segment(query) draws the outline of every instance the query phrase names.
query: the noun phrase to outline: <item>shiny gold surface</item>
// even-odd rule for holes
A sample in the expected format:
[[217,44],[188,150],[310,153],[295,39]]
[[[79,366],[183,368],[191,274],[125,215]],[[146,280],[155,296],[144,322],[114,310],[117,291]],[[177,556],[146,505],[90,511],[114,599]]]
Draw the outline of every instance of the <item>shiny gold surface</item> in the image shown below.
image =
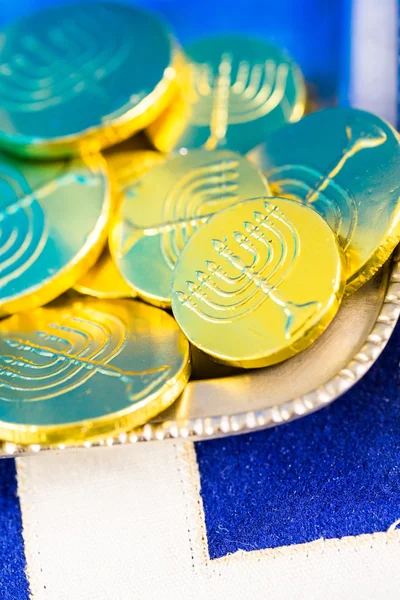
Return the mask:
[[184,333],[193,344],[222,363],[245,367],[258,367],[270,365],[286,359],[309,346],[327,327],[338,310],[343,294],[345,278],[344,258],[335,236],[324,220],[313,210],[297,202],[279,198],[258,198],[236,204],[217,214],[195,233],[180,255],[174,272],[171,296],[173,313]]
[[25,162],[0,154],[0,316],[27,310],[45,304],[71,287],[95,263],[105,244],[111,209],[111,196],[105,161],[99,156],[48,163],[38,162]]
[[204,147],[208,149],[225,148],[244,153],[263,141],[265,137],[286,123],[298,120],[305,110],[306,90],[301,72],[288,55],[275,46],[254,38],[236,35],[220,35],[198,40],[185,48],[187,64],[179,69],[178,78],[180,93],[159,118],[148,127],[147,133],[154,146],[164,152],[173,150]]
[[216,212],[245,198],[269,194],[269,187],[261,172],[240,155],[226,150],[194,150],[182,155],[172,156],[155,166],[124,192],[124,200],[110,236],[110,246],[113,257],[120,272],[129,285],[144,299],[158,306],[170,307],[170,291],[173,268],[183,247],[194,231]]
[[[250,371],[246,370],[232,376],[234,369],[215,363],[213,374],[214,379],[204,379],[205,373],[201,365],[199,374],[194,373],[196,380],[190,381],[176,402],[168,409],[155,417],[142,427],[116,436],[97,440],[84,446],[108,446],[152,441],[161,442],[166,440],[170,443],[171,438],[184,440],[209,439],[271,427],[275,427],[305,416],[331,403],[358,382],[379,357],[392,333],[400,314],[400,251],[392,262],[390,261],[365,285],[343,301],[335,318],[326,330],[310,347],[288,360],[270,367]],[[50,451],[47,445],[24,446],[4,442],[0,447],[1,457],[35,454]],[[199,361],[193,352],[194,369]],[[50,450],[60,452],[59,447]]]
[[345,294],[351,293],[370,279],[390,255],[400,240],[400,148],[398,134],[390,125],[375,115],[359,110],[347,108],[333,108],[310,114],[298,123],[289,125],[269,137],[264,144],[255,149],[249,156],[265,173],[274,194],[302,202],[320,213],[338,236],[346,255],[348,272]]
[[[205,321],[197,329],[199,339],[207,335],[208,322],[217,330],[202,343],[193,339],[193,372],[188,386],[188,360],[176,378],[172,378],[170,393],[160,393],[165,401],[162,406],[159,396],[148,408],[146,405],[149,378],[149,386],[163,384],[162,375],[169,368],[167,364],[145,370],[133,369],[131,342],[116,343],[115,326],[119,320],[127,330],[127,312],[119,309],[119,303],[101,303],[87,298],[77,300],[73,293],[34,313],[55,315],[48,321],[32,317],[32,331],[26,328],[25,314],[15,316],[0,323],[0,438],[3,426],[11,433],[0,443],[0,453],[9,453],[14,444],[34,444],[26,450],[36,452],[49,446],[108,445],[170,437],[212,437],[276,425],[312,411],[334,399],[361,378],[383,348],[399,314],[399,264],[392,269],[392,291],[386,289],[390,265],[379,269],[400,238],[399,187],[396,182],[399,155],[398,136],[387,124],[370,114],[378,123],[350,115],[350,126],[344,119],[345,138],[337,134],[340,128],[334,117],[328,125],[329,151],[314,145],[314,134],[323,130],[317,120],[310,138],[296,140],[283,127],[276,136],[270,136],[271,165],[265,169],[265,146],[257,159],[268,177],[264,191],[245,194],[248,198],[262,193],[277,196],[267,202],[299,201],[315,209],[329,223],[346,254],[347,270],[338,250],[338,262],[342,264],[342,275],[339,266],[331,306],[326,300],[326,311],[319,322],[314,322],[313,310],[323,312],[325,299],[293,299],[292,288],[285,294],[285,279],[292,276],[305,245],[309,255],[320,237],[308,224],[309,235],[300,236],[298,230],[287,244],[287,213],[276,213],[260,225],[260,210],[233,227],[224,236],[211,237],[214,260],[204,259],[201,248],[193,258],[202,260],[202,265],[191,264],[176,295],[179,310],[190,312],[186,334],[198,317]],[[121,198],[127,207],[135,202],[145,203],[139,212],[157,215],[159,180],[146,174],[155,165],[163,166],[179,156],[167,159],[162,153],[115,153],[115,145],[107,159],[113,189],[116,182],[113,204],[107,210],[107,221],[85,260],[73,259],[74,270],[47,268],[52,279],[51,293],[46,281],[1,312],[1,287],[0,285],[0,316],[42,304],[62,292],[67,275],[73,283],[78,273],[94,261],[104,245],[112,214],[118,214],[111,241],[125,279],[122,278],[106,246],[97,263],[72,287],[82,293],[105,299],[136,296],[137,284],[131,282],[137,276],[147,281],[141,297],[160,307],[171,306],[170,296],[158,291],[164,287],[164,272],[156,266],[157,251],[165,254],[165,237],[174,255],[168,257],[171,272],[188,240],[204,222],[206,228],[213,223],[213,213],[167,221],[165,232],[158,222],[139,226],[121,218],[123,208],[119,209]],[[168,89],[154,112],[149,108],[143,118],[153,120],[165,105],[168,108],[149,130],[160,149],[205,147],[211,155],[212,149],[235,148],[246,152],[253,136],[259,133],[255,127],[247,135],[230,133],[245,122],[230,122],[228,110],[231,96],[240,82],[232,66],[232,57],[221,55],[215,74],[206,60],[184,71],[173,43],[173,73],[167,68]],[[29,225],[31,198],[42,201],[42,188],[50,198],[59,194],[59,178],[63,186],[64,170],[73,164],[79,166],[98,159],[52,163],[55,186],[47,186],[48,176],[43,176],[45,166],[37,162],[38,177],[27,177],[28,187],[16,177],[16,203],[10,202],[8,169],[4,176],[0,159],[0,283],[5,268],[5,289],[8,290],[10,264],[19,267],[19,247],[24,249],[29,239],[35,259],[28,259],[35,267],[35,275],[47,271],[42,262],[35,266],[36,255],[42,253],[42,238],[37,245],[37,219],[33,211],[34,228],[22,234],[13,221],[2,223],[15,213],[19,222],[21,207],[27,213]],[[13,149],[14,140],[10,141],[9,150],[36,157],[92,152],[126,137],[127,124],[38,146],[22,138]],[[69,423],[58,422],[53,428],[52,417],[66,414],[54,402],[46,416],[45,404],[58,398],[77,401],[70,414],[78,417]],[[119,385],[118,400],[136,402],[138,411],[129,412],[130,408],[100,414]],[[280,164],[273,141],[282,135],[281,147],[294,148],[302,158]],[[86,418],[84,400],[91,399],[92,386],[81,385],[94,378],[100,416]],[[69,253],[76,233],[65,236],[54,226],[51,243],[60,243]],[[30,415],[39,399],[39,421],[1,421],[8,410],[18,420]],[[275,310],[260,326],[249,329],[250,313]],[[187,74],[189,84],[171,105],[176,90],[176,71]],[[363,265],[365,245],[375,241],[374,234],[380,224],[384,235]],[[306,273],[307,292],[317,289],[325,274]],[[343,272],[350,273],[346,295],[358,290],[344,301],[334,317],[343,293]],[[142,178],[153,183],[153,196],[142,198]],[[242,322],[232,337],[224,334],[225,323]],[[327,246],[320,243],[314,254],[326,269],[324,258]],[[256,341],[275,345],[266,357],[259,349]],[[59,391],[57,378],[65,376],[69,393]],[[192,93],[210,89],[206,104]],[[74,182],[90,186],[84,174],[72,175]],[[355,232],[361,227],[365,235],[361,252]],[[1,324],[16,322],[2,338]],[[138,327],[139,341],[153,337]],[[285,340],[282,344],[277,333],[280,318]],[[295,119],[304,108],[297,104],[291,118]],[[132,377],[138,389],[137,396],[130,393]],[[10,247],[18,253],[10,262],[7,253]],[[188,128],[187,109],[189,103],[193,121]],[[226,180],[217,202],[226,198]],[[134,255],[135,245],[149,244]],[[264,267],[260,248],[267,247]],[[273,365],[251,372],[241,369]],[[226,342],[229,355],[218,352]],[[152,353],[161,343],[150,341]],[[362,164],[366,152],[375,156]],[[171,407],[170,395],[180,398]],[[103,185],[101,159],[98,174]],[[303,286],[291,284],[297,294]],[[27,393],[27,403],[21,412],[22,401]],[[198,144],[206,129],[205,144]],[[103,344],[98,329],[106,332]],[[230,356],[237,347],[243,354]],[[2,400],[14,405],[1,408]],[[84,194],[77,194],[83,208]],[[243,332],[256,336],[248,341]],[[127,299],[126,304],[144,306]],[[149,363],[147,355],[137,360]],[[0,130],[3,114],[0,101]],[[151,246],[151,237],[160,239]],[[277,227],[270,224],[278,216]],[[184,232],[176,235],[175,226]],[[155,286],[149,293],[147,283]],[[292,247],[292,260],[287,261]]]
[[82,294],[105,299],[117,299],[134,297],[135,293],[129,287],[121,276],[112,259],[107,245],[95,265],[74,285],[74,289]]
[[57,300],[47,307],[14,316],[0,323],[0,437],[9,442],[35,444],[74,444],[102,435],[113,435],[130,427],[138,426],[169,406],[183,389],[190,375],[190,360],[189,345],[171,316],[162,311],[133,300],[105,301],[86,298]]

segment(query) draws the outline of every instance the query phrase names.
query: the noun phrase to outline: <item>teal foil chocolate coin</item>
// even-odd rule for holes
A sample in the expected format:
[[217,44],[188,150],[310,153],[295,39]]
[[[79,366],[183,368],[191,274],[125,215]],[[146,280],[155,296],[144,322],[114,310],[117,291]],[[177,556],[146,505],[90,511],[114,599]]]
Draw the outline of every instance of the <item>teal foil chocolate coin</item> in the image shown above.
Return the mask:
[[348,271],[346,293],[351,293],[372,277],[394,249],[400,239],[400,148],[398,134],[390,125],[375,115],[355,109],[335,108],[311,114],[298,123],[289,125],[267,138],[266,142],[250,153],[249,157],[264,171],[274,194],[303,202],[318,211],[326,220],[338,236],[346,255]]
[[185,48],[188,61],[187,69],[181,85],[181,96],[148,128],[148,135],[156,147],[163,151],[181,148],[198,148],[204,145],[207,149],[226,148],[243,153],[262,142],[267,135],[287,122],[299,119],[303,115],[305,100],[305,87],[301,72],[286,53],[278,48],[263,41],[241,36],[220,36],[202,39]]
[[105,161],[99,156],[46,163],[40,162],[24,162],[0,153],[0,316],[29,309],[44,304],[70,288],[95,262],[106,241],[108,221],[111,213],[111,196]]
[[36,156],[64,156],[90,150],[98,150],[128,137],[136,131],[148,125],[168,104],[172,91],[171,85],[175,77],[175,51],[169,34],[161,23],[152,15],[125,5],[105,2],[54,7],[25,17],[0,34],[0,143],[11,151]]

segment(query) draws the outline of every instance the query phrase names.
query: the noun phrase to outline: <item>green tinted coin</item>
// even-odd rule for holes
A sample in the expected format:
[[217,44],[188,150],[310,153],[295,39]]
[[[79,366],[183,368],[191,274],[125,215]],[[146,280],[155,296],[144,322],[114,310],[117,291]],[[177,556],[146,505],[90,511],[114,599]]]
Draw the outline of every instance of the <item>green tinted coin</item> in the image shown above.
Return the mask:
[[267,135],[287,122],[299,119],[303,115],[305,100],[305,85],[300,71],[287,54],[278,48],[260,40],[239,36],[219,36],[199,40],[185,49],[189,64],[182,85],[181,97],[168,108],[148,129],[148,135],[157,148],[163,151],[181,148],[198,148],[203,146],[208,149],[227,148],[241,152],[246,152],[264,140]]
[[134,132],[148,125],[167,105],[172,92],[171,83],[175,77],[175,53],[168,33],[157,19],[151,15],[127,6],[105,2],[56,7],[25,17],[0,34],[0,143],[11,151],[38,156],[68,155],[90,149],[98,150],[130,136]]
[[170,305],[170,291],[173,269],[181,251],[193,232],[214,213],[247,197],[269,194],[269,187],[263,175],[246,159],[238,154],[225,150],[192,150],[185,155],[173,156],[154,166],[147,173],[124,188],[124,198],[111,233],[110,246],[115,262],[121,274],[134,291],[146,300],[158,306],[166,307]]
[[354,291],[371,277],[389,256],[400,239],[400,148],[398,134],[391,126],[375,115],[354,109],[336,108],[313,113],[298,123],[287,126],[269,137],[265,144],[254,150],[250,156],[264,171],[274,194],[301,201],[317,210],[327,221],[338,235],[342,246],[345,251],[348,265],[347,293]]
[[0,154],[0,315],[9,314],[44,304],[68,289],[94,264],[105,243],[110,210],[110,189],[104,160],[98,157],[83,160],[79,159],[48,163],[36,162],[25,162]]

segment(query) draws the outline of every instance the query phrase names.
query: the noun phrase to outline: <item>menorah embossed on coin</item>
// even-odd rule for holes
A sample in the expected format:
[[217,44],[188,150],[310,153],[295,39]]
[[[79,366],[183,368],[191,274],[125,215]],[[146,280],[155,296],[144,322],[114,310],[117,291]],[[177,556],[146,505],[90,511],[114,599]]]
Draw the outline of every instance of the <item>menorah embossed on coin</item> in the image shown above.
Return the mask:
[[[209,216],[233,203],[237,197],[239,182],[238,160],[232,159],[225,159],[211,162],[199,167],[191,168],[188,173],[179,178],[170,190],[165,199],[163,206],[162,225],[143,230],[143,235],[160,235],[160,249],[166,265],[172,270],[185,244],[195,230],[201,225],[206,222]],[[136,231],[125,243],[121,255],[125,255],[129,251],[137,240]],[[141,185],[139,180],[134,186]]]
[[347,144],[343,149],[339,158],[326,173],[322,173],[311,167],[300,164],[291,164],[275,167],[266,173],[267,178],[275,194],[281,196],[293,198],[314,207],[321,213],[331,226],[334,231],[340,235],[343,247],[347,249],[352,241],[358,220],[358,211],[356,202],[350,191],[345,189],[335,181],[335,177],[339,174],[348,161],[359,152],[366,149],[372,149],[385,143],[387,136],[385,132],[376,125],[370,132],[364,132],[362,124],[357,128],[357,121],[353,127],[346,126]]
[[320,308],[320,302],[314,301],[299,304],[286,298],[280,293],[279,288],[293,267],[300,249],[299,235],[293,225],[277,207],[265,200],[263,212],[255,210],[252,220],[244,221],[242,231],[236,231],[228,238],[212,240],[212,245],[219,258],[218,263],[214,260],[206,260],[205,270],[195,270],[196,281],[186,281],[187,291],[177,291],[179,302],[209,322],[231,322],[239,319],[254,311],[269,299],[281,308],[285,318],[284,327],[285,336],[289,339],[307,322],[314,317]]
[[100,82],[119,68],[129,55],[131,49],[127,39],[120,33],[121,23],[110,9],[97,4],[95,20],[91,15],[88,7],[76,7],[74,19],[65,18],[48,29],[46,35],[41,38],[30,35],[23,36],[20,41],[20,52],[12,56],[8,61],[0,65],[0,105],[8,111],[23,112],[39,111],[62,104],[85,92],[105,100],[107,94]]
[[38,258],[46,244],[48,236],[45,224],[45,219],[43,211],[36,194],[32,191],[29,184],[21,172],[4,161],[0,161],[0,290],[27,271]]
[[210,135],[205,145],[209,149],[216,148],[225,138],[228,125],[246,123],[267,115],[280,104],[287,120],[290,118],[291,109],[285,98],[285,93],[289,69],[289,65],[285,63],[276,64],[274,60],[270,59],[262,63],[253,64],[246,60],[240,61],[235,76],[232,72],[233,57],[228,53],[224,53],[221,57],[217,73],[213,72],[212,67],[206,63],[202,64],[192,63],[192,96],[188,98],[192,107],[191,121],[197,126],[210,126]]
[[[96,374],[119,379],[125,386],[125,390],[131,401],[135,402],[145,397],[161,382],[167,379],[170,369],[167,365],[138,372],[121,369],[108,363],[121,353],[125,344],[125,328],[123,323],[118,317],[90,309],[84,317],[67,317],[60,323],[51,324],[45,331],[38,331],[27,339],[14,335],[1,339],[0,370],[0,399],[4,401],[16,401],[20,399],[30,402],[45,400],[68,392],[78,387]],[[10,353],[5,350],[8,346]]]
[[0,160],[0,295],[7,285],[19,278],[31,268],[40,257],[46,247],[49,237],[48,227],[46,221],[46,200],[50,200],[56,190],[77,182],[82,185],[97,185],[97,175],[71,171],[69,163],[60,163],[60,169],[54,179],[41,184],[37,189],[33,190],[21,171],[5,160]]
[[239,182],[238,161],[233,159],[225,159],[221,161],[216,161],[191,170],[177,181],[168,194],[166,198],[163,210],[163,223],[169,224],[163,228],[160,241],[162,254],[167,265],[173,269],[182,250],[187,241],[196,229],[205,222],[209,216],[232,204],[237,197]]

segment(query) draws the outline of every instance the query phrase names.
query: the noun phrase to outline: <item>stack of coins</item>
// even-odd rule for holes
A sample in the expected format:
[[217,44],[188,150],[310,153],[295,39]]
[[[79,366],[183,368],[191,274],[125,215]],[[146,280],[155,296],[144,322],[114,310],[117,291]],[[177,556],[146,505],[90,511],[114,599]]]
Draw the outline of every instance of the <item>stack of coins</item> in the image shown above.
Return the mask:
[[190,347],[195,346],[217,362],[241,368],[268,367],[309,347],[333,320],[343,298],[368,281],[390,255],[400,238],[399,168],[400,152],[398,133],[379,117],[354,109],[332,108],[303,116],[306,102],[305,84],[299,68],[286,53],[262,40],[226,35],[200,40],[182,49],[158,17],[121,4],[100,2],[55,8],[26,17],[3,32],[0,53],[0,349],[0,439],[21,444],[74,444],[138,427],[176,401],[191,376]]

